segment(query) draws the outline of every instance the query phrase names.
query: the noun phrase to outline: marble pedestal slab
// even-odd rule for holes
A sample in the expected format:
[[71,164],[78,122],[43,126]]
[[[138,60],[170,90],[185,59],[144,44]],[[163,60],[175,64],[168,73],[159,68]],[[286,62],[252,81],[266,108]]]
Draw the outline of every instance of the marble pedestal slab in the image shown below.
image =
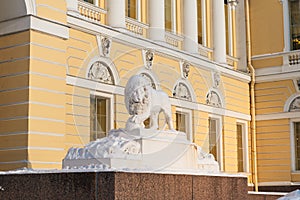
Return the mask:
[[[199,147],[187,140],[187,138],[185,134],[181,132],[171,131],[165,131],[141,130],[143,131],[138,130],[127,135],[123,133],[121,135],[119,130],[114,132],[116,137],[107,138],[108,142],[115,144],[117,141],[123,145],[116,145],[119,149],[116,150],[116,147],[109,147],[109,149],[102,149],[101,144],[106,144],[101,141],[95,141],[94,144],[90,145],[74,153],[74,156],[67,156],[63,161],[63,168],[75,169],[82,168],[90,168],[121,169],[130,169],[132,170],[137,169],[157,171],[170,170],[202,171],[213,172],[217,172],[219,171],[217,162],[213,159],[208,157],[199,160]],[[94,152],[87,156],[79,152]],[[130,148],[133,148],[134,145],[134,153],[130,152]],[[93,145],[93,149],[87,147]],[[122,143],[122,140],[128,140]],[[125,149],[121,146],[127,147]],[[109,153],[103,153],[107,151]]]

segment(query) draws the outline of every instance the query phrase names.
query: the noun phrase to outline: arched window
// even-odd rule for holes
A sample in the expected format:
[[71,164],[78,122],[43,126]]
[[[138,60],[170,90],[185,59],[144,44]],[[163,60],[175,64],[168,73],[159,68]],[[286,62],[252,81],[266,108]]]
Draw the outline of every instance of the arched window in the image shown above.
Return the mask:
[[[90,98],[90,141],[92,141],[107,136],[108,131],[113,128],[113,122],[114,96],[110,94],[101,91],[97,88],[95,88],[91,91]],[[96,61],[92,61],[90,67],[87,71],[87,78],[93,81],[112,85],[116,83],[113,71],[116,70],[112,67],[111,67],[105,62],[96,58]]]
[[207,93],[206,98],[206,103],[209,105],[216,107],[224,107],[221,96],[219,94],[217,90],[212,89]]
[[114,82],[113,78],[112,73],[109,67],[105,62],[97,61],[96,62],[92,64],[88,72],[88,78],[92,80],[104,83],[110,84],[114,84]]
[[187,101],[192,101],[192,98],[191,93],[189,89],[186,84],[182,83],[184,82],[179,82],[175,87],[173,91],[173,96],[178,98],[180,99],[189,100]]

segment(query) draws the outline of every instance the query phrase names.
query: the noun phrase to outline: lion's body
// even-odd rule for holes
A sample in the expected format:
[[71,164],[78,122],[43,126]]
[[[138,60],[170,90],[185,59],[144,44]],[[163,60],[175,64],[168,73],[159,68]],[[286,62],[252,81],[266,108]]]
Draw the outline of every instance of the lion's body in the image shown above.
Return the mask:
[[128,82],[125,89],[125,105],[128,110],[130,115],[132,115],[128,120],[126,125],[126,129],[131,130],[137,128],[144,128],[143,122],[150,117],[150,129],[158,129],[158,119],[160,112],[164,112],[166,122],[171,130],[173,130],[172,118],[171,107],[168,95],[164,92],[159,90],[154,90],[146,81],[142,76],[137,75],[132,77]]

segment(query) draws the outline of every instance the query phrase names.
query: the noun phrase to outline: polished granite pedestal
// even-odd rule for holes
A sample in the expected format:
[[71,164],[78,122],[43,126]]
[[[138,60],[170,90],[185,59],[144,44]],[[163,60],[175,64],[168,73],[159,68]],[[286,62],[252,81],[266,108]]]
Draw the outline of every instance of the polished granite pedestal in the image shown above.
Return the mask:
[[245,200],[248,198],[247,189],[247,178],[242,176],[216,175],[211,176],[207,175],[175,174],[148,173],[126,172],[62,172],[61,171],[48,173],[44,172],[43,173],[7,174],[0,174],[0,199],[52,199],[59,199],[69,200],[81,199],[83,200],[96,199],[100,200],[105,199],[111,200],[118,199],[126,200],[141,199],[153,199],[157,200],[164,199],[178,199],[182,200],[186,199],[213,200],[227,200],[231,199],[238,200]]

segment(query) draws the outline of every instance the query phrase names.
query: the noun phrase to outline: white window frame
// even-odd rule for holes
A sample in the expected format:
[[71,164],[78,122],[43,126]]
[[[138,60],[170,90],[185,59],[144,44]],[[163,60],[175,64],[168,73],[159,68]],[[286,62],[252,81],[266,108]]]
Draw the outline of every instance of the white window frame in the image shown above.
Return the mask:
[[186,131],[187,139],[192,142],[193,142],[193,136],[192,121],[193,117],[192,119],[192,111],[190,110],[189,109],[176,107],[176,112],[180,113],[186,116],[186,122],[185,127],[186,125],[186,129],[187,133]]
[[[141,14],[141,0],[136,0],[136,6],[135,4],[136,8],[136,19],[128,17],[128,18],[139,21],[140,23],[141,21],[141,17],[142,19]],[[127,14],[126,12],[126,16],[127,18]],[[127,0],[125,1],[129,2]],[[126,9],[128,9],[127,7]],[[126,3],[125,4],[126,6]]]
[[294,125],[295,122],[299,122],[300,124],[300,118],[292,118],[294,119],[290,119],[290,133],[291,149],[291,166],[292,172],[298,172],[299,174],[300,170],[296,170],[296,166],[295,155],[296,155],[295,150],[296,152],[295,147],[295,137],[294,133],[295,135],[294,128],[295,128]]
[[243,165],[244,171],[240,173],[248,173],[249,171],[249,163],[248,140],[248,122],[243,120],[236,120],[236,124],[238,124],[242,125],[242,137],[243,153],[243,161],[244,167]]
[[[114,96],[113,94],[109,94],[97,91],[91,91],[90,94],[90,96],[101,97],[108,99],[107,110],[108,108],[107,114],[108,112],[107,126],[108,131],[109,131],[114,128],[114,118],[115,120],[114,115]],[[91,130],[91,127],[90,128]]]
[[[218,156],[219,157],[215,158],[218,162],[219,163],[220,171],[222,171],[224,170],[223,159],[223,143],[222,126],[223,128],[222,116],[211,114],[208,115],[209,119],[213,119],[217,121],[217,125],[216,130],[217,135],[217,139],[219,135],[219,139],[217,143],[217,150]],[[210,129],[209,131],[208,129],[208,134],[209,134]],[[209,129],[210,127],[207,128]]]

